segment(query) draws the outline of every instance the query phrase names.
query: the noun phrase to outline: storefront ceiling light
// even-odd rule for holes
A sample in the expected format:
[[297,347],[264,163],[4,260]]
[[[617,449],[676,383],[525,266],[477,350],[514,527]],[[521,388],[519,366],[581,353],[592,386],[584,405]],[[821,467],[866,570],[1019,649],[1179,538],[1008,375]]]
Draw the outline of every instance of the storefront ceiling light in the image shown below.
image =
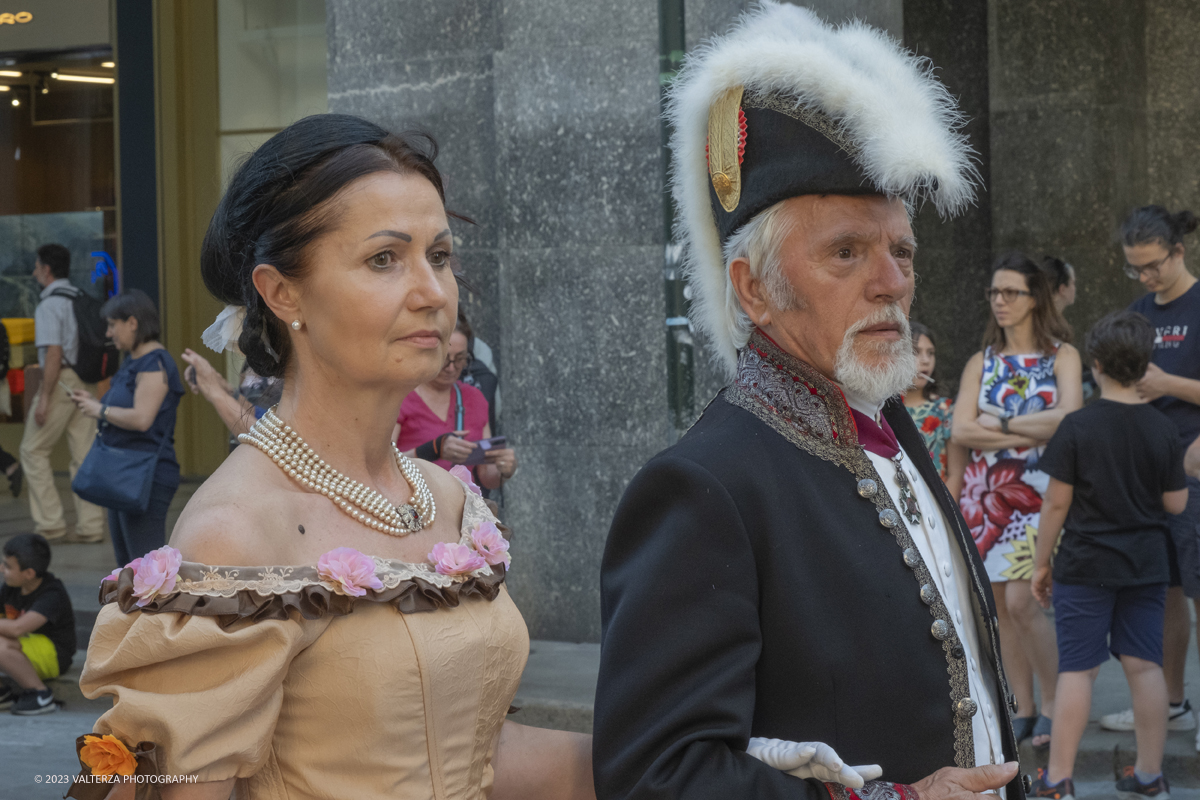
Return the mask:
[[108,77],[102,77],[64,74],[55,72],[50,76],[57,80],[88,83],[105,84],[115,84],[115,79]]
[[17,78],[22,77],[22,73],[20,71],[4,70],[0,70],[0,77],[10,77]]
[[108,68],[115,68],[115,62],[111,61],[106,61],[101,63],[101,67]]
[[7,92],[11,90],[11,87],[7,85],[0,85],[0,92]]
[[12,106],[16,107],[20,106],[20,102],[19,98],[15,97],[13,97],[11,102]]

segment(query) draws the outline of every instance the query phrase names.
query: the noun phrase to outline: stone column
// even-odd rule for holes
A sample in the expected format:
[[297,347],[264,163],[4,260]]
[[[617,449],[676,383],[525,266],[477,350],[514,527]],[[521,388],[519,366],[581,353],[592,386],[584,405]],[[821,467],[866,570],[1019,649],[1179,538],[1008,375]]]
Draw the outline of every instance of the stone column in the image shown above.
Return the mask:
[[963,130],[975,152],[982,181],[975,204],[954,220],[943,220],[930,204],[919,210],[913,223],[919,246],[916,262],[918,283],[911,317],[929,326],[937,339],[938,359],[936,371],[940,393],[953,392],[966,362],[979,348],[988,310],[982,300],[984,288],[988,285],[993,257],[989,85],[988,36],[988,0],[904,0],[904,45],[919,55],[931,59],[942,82],[958,100],[960,109],[969,121]]
[[519,452],[521,472],[505,489],[505,518],[514,530],[514,566],[509,585],[534,637],[594,641],[599,637],[599,565],[609,525],[622,490],[639,467],[667,443],[662,257],[662,195],[658,116],[656,5],[632,0],[583,4],[566,0],[329,0],[330,110],[360,114],[397,130],[422,124],[442,142],[449,206],[477,219],[478,228],[455,224],[465,271],[482,293],[466,305],[481,336],[499,349],[503,430]]
[[[992,0],[991,10],[991,193],[994,245],[997,251],[1017,248],[1033,254],[1051,253],[1075,265],[1079,299],[1066,313],[1079,341],[1095,318],[1125,305],[1141,293],[1138,285],[1121,274],[1123,256],[1115,241],[1118,228],[1128,209],[1152,201],[1147,164],[1147,52],[1165,47],[1162,40],[1149,42],[1146,32],[1146,3],[1142,0],[1095,0],[1083,6],[1069,0]],[[1179,75],[1177,80],[1165,79],[1161,85],[1189,83],[1192,74],[1175,60],[1178,51],[1165,50],[1158,76]],[[1177,25],[1181,10],[1193,4],[1158,2],[1160,32]],[[969,314],[986,314],[983,299],[963,310]],[[1171,136],[1155,135],[1163,153],[1171,146]],[[1194,50],[1195,29],[1183,48]],[[1187,90],[1194,98],[1196,89],[1188,84]]]

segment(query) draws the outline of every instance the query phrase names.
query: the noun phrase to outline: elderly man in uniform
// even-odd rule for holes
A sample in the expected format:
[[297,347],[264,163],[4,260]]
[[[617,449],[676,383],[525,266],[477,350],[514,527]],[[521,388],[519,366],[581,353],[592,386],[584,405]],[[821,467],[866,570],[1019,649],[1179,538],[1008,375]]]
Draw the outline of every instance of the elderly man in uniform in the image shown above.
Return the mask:
[[[609,533],[602,574],[602,656],[595,712],[594,769],[599,800],[833,798],[971,798],[986,791],[1023,799],[991,591],[972,538],[898,397],[916,372],[907,318],[914,291],[916,246],[908,215],[915,204],[931,200],[945,216],[971,202],[977,177],[953,99],[923,63],[880,32],[858,23],[832,29],[803,8],[766,2],[727,35],[695,51],[671,90],[675,194],[693,294],[693,318],[733,377],[686,436],[646,465],[628,487]],[[811,769],[789,773],[811,750],[790,742],[828,745],[847,763],[878,764],[883,776],[857,788]]]

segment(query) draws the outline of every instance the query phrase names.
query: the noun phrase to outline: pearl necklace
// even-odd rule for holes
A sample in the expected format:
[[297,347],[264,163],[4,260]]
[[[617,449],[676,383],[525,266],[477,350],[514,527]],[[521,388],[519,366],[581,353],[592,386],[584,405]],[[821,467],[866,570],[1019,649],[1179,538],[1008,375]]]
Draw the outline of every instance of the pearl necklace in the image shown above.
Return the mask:
[[331,467],[312,450],[296,432],[275,414],[276,406],[268,410],[247,433],[238,436],[239,442],[252,445],[262,451],[293,479],[304,486],[327,497],[352,518],[368,527],[395,536],[403,536],[417,532],[433,523],[437,511],[433,496],[415,463],[392,445],[400,471],[413,490],[411,504],[395,506],[378,492],[342,474]]

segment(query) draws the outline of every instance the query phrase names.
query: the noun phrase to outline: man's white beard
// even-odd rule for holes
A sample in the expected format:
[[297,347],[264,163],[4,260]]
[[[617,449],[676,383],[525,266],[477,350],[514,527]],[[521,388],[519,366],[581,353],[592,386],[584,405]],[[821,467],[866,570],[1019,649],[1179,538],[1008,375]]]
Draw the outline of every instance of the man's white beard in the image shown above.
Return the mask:
[[[893,303],[879,309],[847,330],[834,360],[834,378],[847,393],[854,395],[870,405],[881,405],[889,398],[905,391],[911,385],[918,370],[908,321],[898,304]],[[894,322],[900,326],[900,338],[895,341],[870,341],[856,342],[856,335],[864,329],[884,322]],[[861,360],[855,347],[870,348],[882,363],[878,366],[870,366]]]

